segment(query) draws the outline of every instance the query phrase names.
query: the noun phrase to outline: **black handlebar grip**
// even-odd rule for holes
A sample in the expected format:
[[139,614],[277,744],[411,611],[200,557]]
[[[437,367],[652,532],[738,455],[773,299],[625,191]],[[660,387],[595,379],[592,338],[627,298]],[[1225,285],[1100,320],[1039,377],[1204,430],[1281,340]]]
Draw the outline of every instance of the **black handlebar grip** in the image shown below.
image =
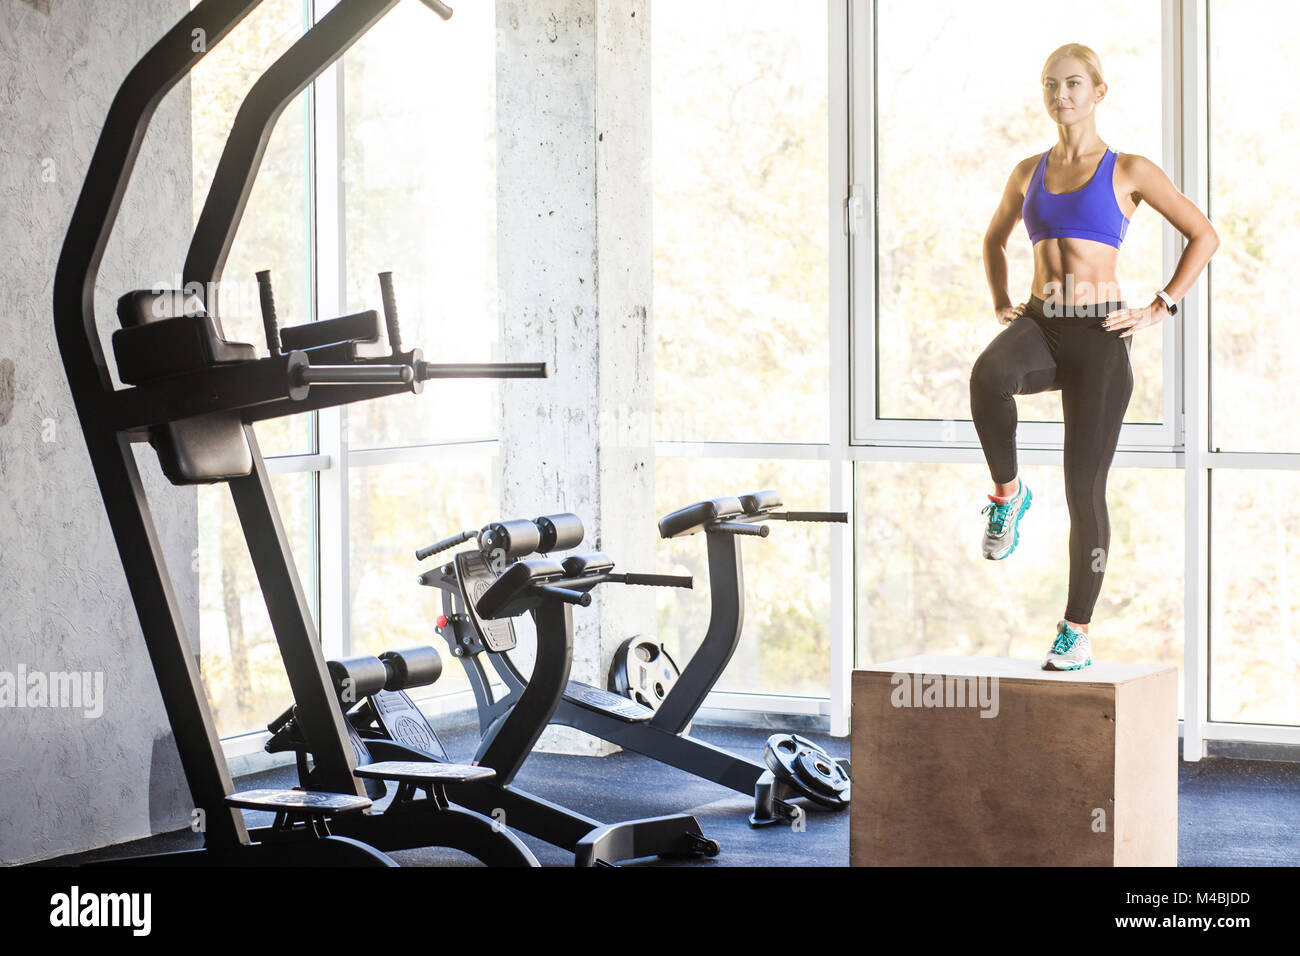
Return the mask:
[[558,599],[566,603],[587,607],[592,603],[592,595],[588,592],[581,592],[566,588],[550,585],[536,585],[535,590],[539,593]]
[[295,705],[290,705],[287,709],[267,725],[267,731],[274,735],[279,733],[294,719],[295,709]]
[[[630,585],[661,587],[673,587],[689,589],[693,589],[693,576],[685,576],[637,573],[625,573],[618,578],[623,583]],[[616,580],[613,576],[610,580]]]
[[767,537],[770,533],[770,528],[763,524],[753,524],[737,521],[720,521],[708,525],[707,530],[734,534]]
[[271,282],[271,275],[269,270],[263,270],[256,273],[256,279],[258,284],[260,305],[269,354],[274,357],[281,355],[282,351],[277,318]]
[[779,516],[787,521],[804,522],[848,523],[848,514],[844,512],[812,512],[788,511]]
[[451,536],[419,549],[415,553],[416,559],[421,561],[435,554],[472,539],[477,536],[477,531],[469,530]]
[[401,352],[401,340],[393,282],[393,275],[390,270],[379,274],[382,302],[391,354],[395,356]]

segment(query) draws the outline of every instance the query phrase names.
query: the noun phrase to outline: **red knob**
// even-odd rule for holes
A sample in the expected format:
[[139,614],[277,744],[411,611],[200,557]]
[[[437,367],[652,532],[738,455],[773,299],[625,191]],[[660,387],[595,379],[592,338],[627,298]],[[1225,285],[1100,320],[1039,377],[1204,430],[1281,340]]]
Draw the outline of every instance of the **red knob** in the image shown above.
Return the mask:
[[436,625],[439,630],[446,627],[448,623],[448,618],[444,615],[439,615],[436,621]]

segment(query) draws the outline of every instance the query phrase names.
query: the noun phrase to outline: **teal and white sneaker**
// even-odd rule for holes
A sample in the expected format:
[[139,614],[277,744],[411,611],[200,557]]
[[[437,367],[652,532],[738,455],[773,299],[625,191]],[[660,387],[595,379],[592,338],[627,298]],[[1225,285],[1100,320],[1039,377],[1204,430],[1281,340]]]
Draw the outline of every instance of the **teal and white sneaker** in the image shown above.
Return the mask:
[[989,502],[980,513],[988,515],[982,546],[983,556],[990,560],[1001,560],[1010,555],[1018,543],[1018,526],[1021,518],[1031,505],[1032,493],[1022,479],[1016,495],[1006,502],[998,502],[990,493]]
[[1093,663],[1089,638],[1086,633],[1062,619],[1058,624],[1057,636],[1043,664],[1044,670],[1078,670]]

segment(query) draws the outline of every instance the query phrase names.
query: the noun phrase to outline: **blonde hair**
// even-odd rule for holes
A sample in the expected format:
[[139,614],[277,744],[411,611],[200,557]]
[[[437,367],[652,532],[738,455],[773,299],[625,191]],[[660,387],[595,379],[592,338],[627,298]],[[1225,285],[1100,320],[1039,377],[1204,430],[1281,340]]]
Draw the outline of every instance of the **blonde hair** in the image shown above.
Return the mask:
[[1040,78],[1040,83],[1045,81],[1047,69],[1056,61],[1063,58],[1073,58],[1082,61],[1087,67],[1094,85],[1099,86],[1104,83],[1101,62],[1096,52],[1086,45],[1075,43],[1069,43],[1058,48],[1050,54],[1044,64]]

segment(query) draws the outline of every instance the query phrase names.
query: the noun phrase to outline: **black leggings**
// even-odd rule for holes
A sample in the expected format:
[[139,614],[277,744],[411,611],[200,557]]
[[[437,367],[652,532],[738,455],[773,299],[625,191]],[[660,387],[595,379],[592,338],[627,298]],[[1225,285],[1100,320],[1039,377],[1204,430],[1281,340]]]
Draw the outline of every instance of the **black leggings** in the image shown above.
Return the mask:
[[1032,296],[1024,313],[997,335],[974,363],[970,381],[971,414],[994,482],[1009,483],[1017,477],[1016,441],[1017,413],[1014,395],[1060,390],[1064,425],[1064,485],[1070,520],[1069,550],[1070,570],[1066,619],[1076,624],[1088,624],[1101,587],[1111,537],[1106,500],[1106,481],[1134,383],[1130,361],[1131,337],[1119,338],[1119,331],[1101,329],[1100,322],[1109,312],[1126,307],[1123,303],[1057,308],[1051,317],[1044,316],[1044,301]]

